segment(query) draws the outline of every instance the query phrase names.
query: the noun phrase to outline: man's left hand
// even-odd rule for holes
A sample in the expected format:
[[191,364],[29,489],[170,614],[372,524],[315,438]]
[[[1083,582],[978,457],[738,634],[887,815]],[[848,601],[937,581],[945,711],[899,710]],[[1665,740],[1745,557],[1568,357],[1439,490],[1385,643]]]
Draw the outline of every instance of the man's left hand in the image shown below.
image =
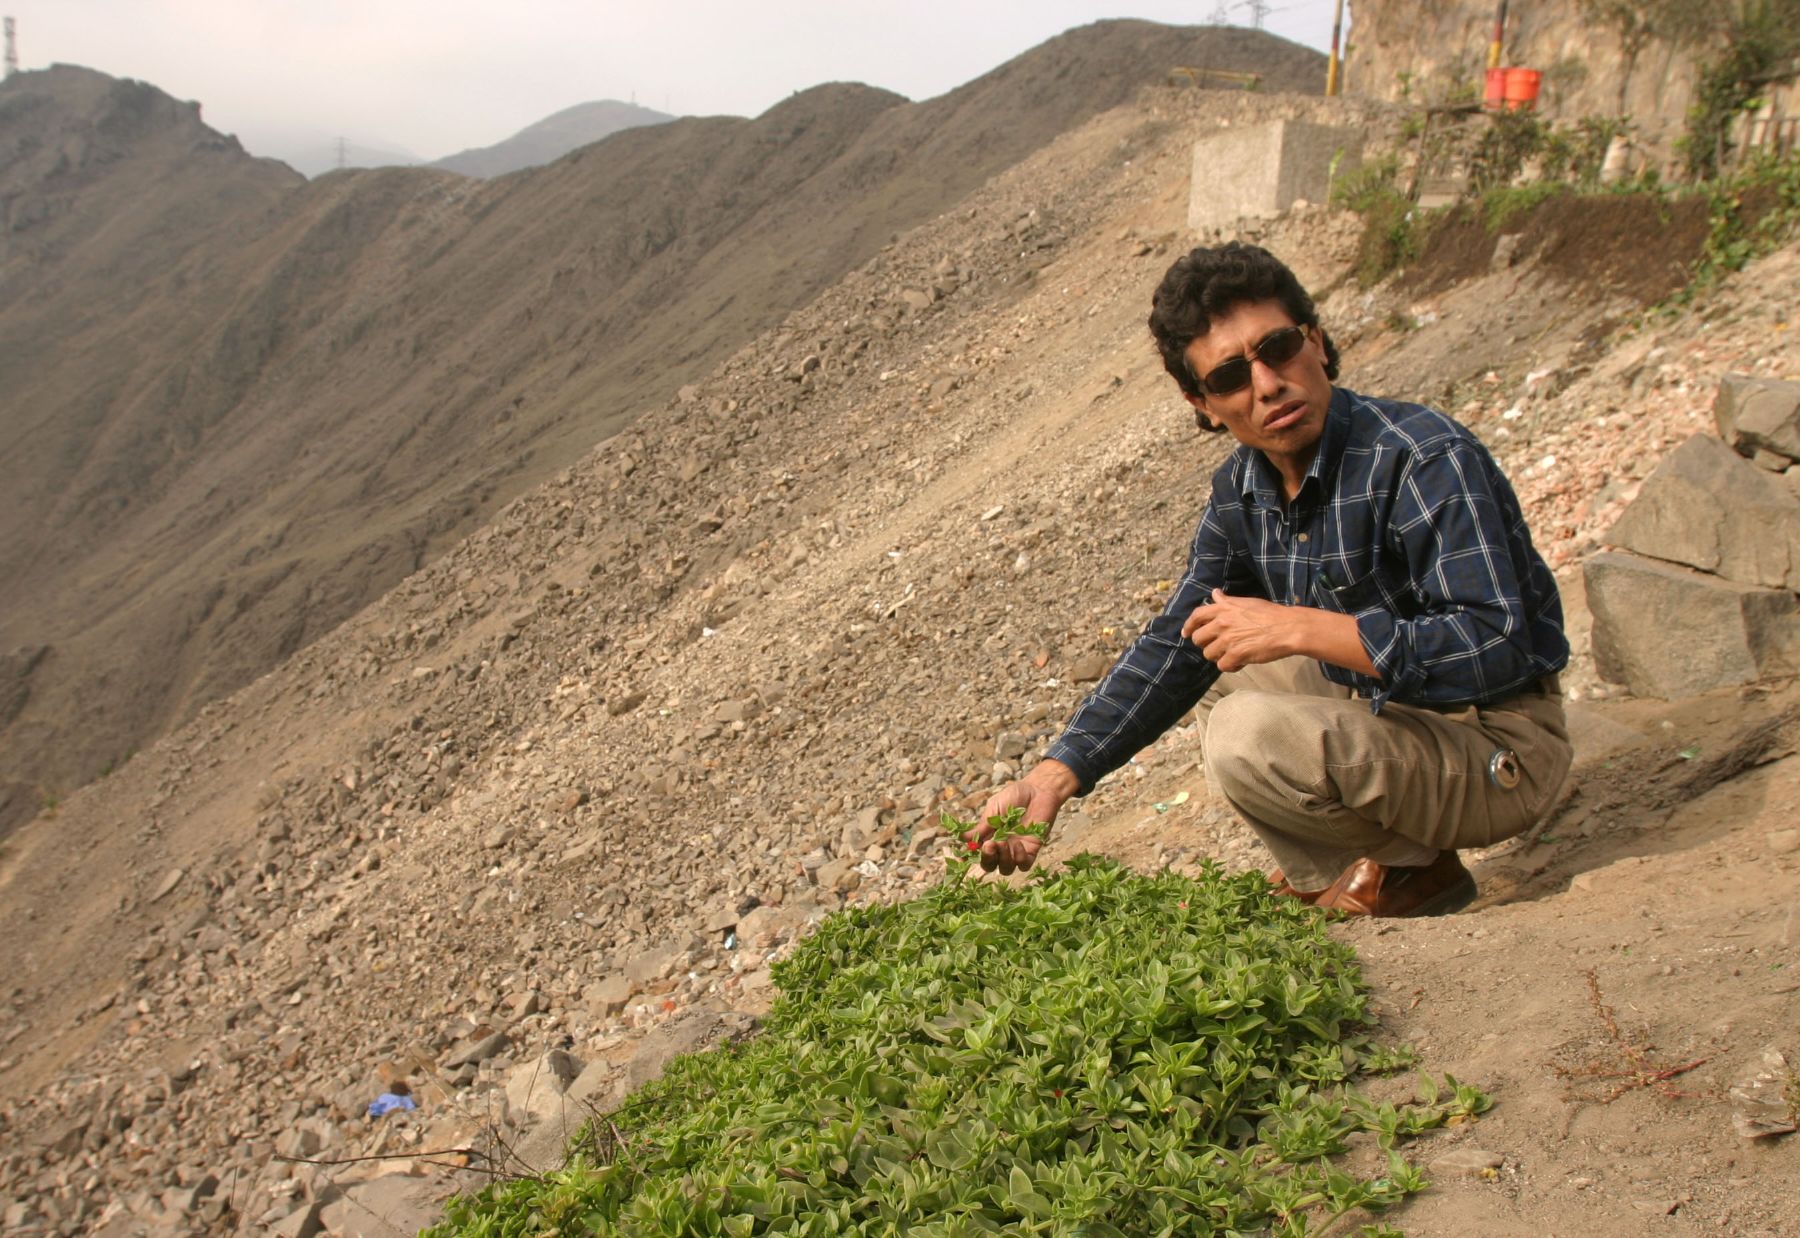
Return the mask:
[[1194,609],[1181,630],[1221,671],[1227,672],[1300,654],[1379,679],[1380,673],[1362,643],[1355,617],[1310,607],[1281,605],[1264,599],[1233,596],[1215,588],[1208,603]]
[[1246,666],[1272,662],[1301,651],[1296,639],[1302,625],[1300,609],[1258,598],[1236,597],[1215,588],[1210,602],[1197,607],[1183,624],[1182,635],[1193,642],[1221,671],[1236,671]]

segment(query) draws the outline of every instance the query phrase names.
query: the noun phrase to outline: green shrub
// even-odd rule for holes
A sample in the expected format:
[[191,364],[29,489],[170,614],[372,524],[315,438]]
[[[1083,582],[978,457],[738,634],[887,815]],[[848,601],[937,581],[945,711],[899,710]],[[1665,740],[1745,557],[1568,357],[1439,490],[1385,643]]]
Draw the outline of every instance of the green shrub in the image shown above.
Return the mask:
[[[666,1074],[576,1141],[573,1161],[558,1174],[496,1185],[453,1203],[437,1236],[859,1234],[1305,1234],[1354,1207],[1384,1208],[1425,1184],[1390,1145],[1413,1132],[1478,1113],[1488,1101],[1471,1087],[1424,1082],[1422,1105],[1373,1105],[1345,1087],[1368,1052],[1369,1014],[1351,951],[1326,933],[1324,916],[1292,900],[1275,900],[1261,875],[1141,876],[1087,855],[1018,889],[952,876],[915,902],[853,909],[830,918],[773,972],[782,993],[759,1036],[743,1046],[677,1059]],[[1328,1161],[1360,1129],[1390,1147],[1387,1170],[1361,1181]]]
[[1520,186],[1501,186],[1490,189],[1481,195],[1481,212],[1488,230],[1493,233],[1503,232],[1512,224],[1530,214],[1543,202],[1572,192],[1572,188],[1563,182],[1544,181]]
[[1693,288],[1706,288],[1728,273],[1742,269],[1752,259],[1773,250],[1800,233],[1800,154],[1783,159],[1754,160],[1732,175],[1704,187],[1710,202],[1711,228]]
[[1359,246],[1355,275],[1363,286],[1373,285],[1417,256],[1422,241],[1419,211],[1398,185],[1399,163],[1397,156],[1389,153],[1334,181],[1332,202],[1364,216],[1364,231]]

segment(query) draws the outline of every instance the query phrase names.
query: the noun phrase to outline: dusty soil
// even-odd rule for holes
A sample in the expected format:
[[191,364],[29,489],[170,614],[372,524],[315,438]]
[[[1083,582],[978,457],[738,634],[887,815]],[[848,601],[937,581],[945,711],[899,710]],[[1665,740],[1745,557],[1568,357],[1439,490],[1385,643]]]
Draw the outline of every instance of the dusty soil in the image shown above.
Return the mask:
[[[1673,201],[1648,194],[1580,195],[1571,193],[1548,198],[1497,225],[1487,219],[1479,204],[1457,204],[1429,227],[1421,254],[1398,275],[1399,286],[1415,297],[1428,296],[1482,276],[1491,268],[1501,235],[1514,237],[1513,262],[1528,261],[1542,273],[1582,288],[1600,288],[1641,305],[1659,304],[1689,284],[1710,231],[1709,204],[1698,196]],[[1655,237],[1655,246],[1646,247],[1645,237]]]
[[[211,1227],[249,1233],[334,1190],[331,1171],[277,1160],[303,1129],[347,1153],[391,1153],[400,1128],[423,1140],[472,1140],[501,1110],[501,1084],[558,1044],[587,1061],[616,1061],[681,1012],[764,1003],[776,935],[727,950],[719,926],[756,913],[797,926],[848,899],[900,898],[931,878],[937,810],[972,806],[1030,759],[1176,576],[1220,442],[1198,437],[1142,334],[1148,290],[1180,249],[1193,137],[1228,120],[1329,116],[1322,101],[1159,92],[1104,115],[894,243],[805,306],[333,632],[0,844],[0,967],[8,1013],[0,1041],[0,1185],[34,1226],[70,1233],[167,1221],[166,1195],[213,1171],[230,1201]],[[1707,426],[1712,387],[1726,370],[1800,378],[1791,312],[1800,245],[1772,254],[1685,311],[1652,317],[1618,288],[1583,286],[1530,258],[1431,294],[1352,284],[1358,221],[1317,207],[1240,229],[1293,260],[1345,350],[1345,382],[1376,394],[1428,394],[1483,434],[1509,472],[1568,597],[1580,763],[1566,801],[1545,828],[1474,858],[1484,897],[1466,913],[1433,922],[1349,925],[1389,1032],[1496,1099],[1487,1117],[1414,1148],[1427,1164],[1454,1146],[1489,1153],[1493,1175],[1437,1181],[1396,1219],[1414,1234],[1794,1233],[1800,1142],[1749,1143],[1732,1130],[1729,1087],[1773,1045],[1795,1061],[1796,687],[1771,683],[1686,703],[1632,701],[1593,672],[1578,568],[1662,453]],[[1177,728],[1066,816],[1056,850],[1101,849],[1139,865],[1262,864],[1250,838],[1206,794],[1193,735]],[[416,1126],[370,1126],[359,1108],[396,1071],[422,1081]],[[476,1068],[449,1065],[477,1034],[499,1030],[506,1048]],[[637,975],[621,1008],[595,987]]]

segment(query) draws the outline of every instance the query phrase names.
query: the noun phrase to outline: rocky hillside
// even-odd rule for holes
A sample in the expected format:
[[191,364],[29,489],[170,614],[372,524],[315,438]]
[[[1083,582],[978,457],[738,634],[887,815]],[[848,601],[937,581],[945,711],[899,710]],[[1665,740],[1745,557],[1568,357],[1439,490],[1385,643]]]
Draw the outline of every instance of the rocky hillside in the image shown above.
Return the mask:
[[466,150],[433,162],[431,167],[485,179],[549,163],[583,146],[589,145],[626,128],[665,123],[675,118],[667,114],[615,100],[602,100],[579,104],[556,113],[491,146]]
[[[937,810],[968,807],[1030,757],[1168,589],[1221,442],[1197,437],[1143,335],[1148,290],[1183,246],[1193,140],[1223,124],[1290,116],[1396,132],[1401,115],[1352,101],[1164,90],[1098,117],[893,241],[802,307],[659,397],[632,426],[502,507],[492,521],[357,615],[13,836],[0,851],[0,975],[7,976],[0,1170],[9,1224],[57,1233],[342,1231],[364,1187],[435,1189],[400,1152],[508,1144],[539,1168],[558,1140],[532,1089],[549,1075],[629,1079],[700,1008],[727,1031],[767,1000],[769,958],[826,909],[912,890],[935,872]],[[1782,913],[1800,887],[1779,823],[1794,801],[1792,695],[1766,688],[1693,715],[1587,714],[1583,753],[1610,752],[1558,826],[1477,864],[1487,897],[1470,915],[1364,933],[1391,1026],[1442,1068],[1499,1090],[1496,1115],[1452,1138],[1473,1170],[1438,1170],[1423,1233],[1633,1232],[1645,1213],[1678,1211],[1731,1233],[1779,1233],[1800,1178],[1789,1159],[1745,1167],[1720,1101],[1675,1108],[1650,1090],[1572,1110],[1549,1066],[1607,1047],[1580,968],[1655,1012],[1669,1051],[1714,1062],[1691,1086],[1723,1089],[1792,1030]],[[1638,322],[1641,300],[1570,257],[1569,236],[1618,231],[1634,207],[1603,200],[1590,215],[1523,227],[1503,258],[1449,253],[1374,291],[1351,281],[1360,221],[1318,206],[1243,231],[1292,258],[1345,348],[1346,382],[1374,392],[1432,393],[1495,445],[1569,590],[1580,652],[1567,680],[1581,702],[1606,697],[1579,633],[1578,563],[1663,452],[1700,427],[1718,372],[1797,373],[1786,298],[1800,255],[1790,247],[1690,311]],[[1142,864],[1258,861],[1246,838],[1207,798],[1190,735],[1177,730],[1063,821],[1059,849],[1098,845]],[[368,1101],[404,1078],[421,1108],[402,1120],[363,1118]],[[385,1155],[350,1167],[302,1161]]]
[[506,500],[568,464],[887,246],[896,233],[942,213],[992,176],[1181,63],[1256,68],[1270,88],[1317,88],[1318,54],[1253,32],[1109,22],[1069,32],[943,97],[917,104],[859,85],[832,85],[799,94],[754,120],[715,118],[627,130],[541,170],[485,184],[419,168],[346,173],[303,184],[283,168],[250,160],[154,89],[71,68],[17,75],[0,87],[0,191],[9,221],[0,273],[0,438],[0,650],[18,652],[0,689],[0,831],[119,762],[154,735],[302,648],[491,517]]

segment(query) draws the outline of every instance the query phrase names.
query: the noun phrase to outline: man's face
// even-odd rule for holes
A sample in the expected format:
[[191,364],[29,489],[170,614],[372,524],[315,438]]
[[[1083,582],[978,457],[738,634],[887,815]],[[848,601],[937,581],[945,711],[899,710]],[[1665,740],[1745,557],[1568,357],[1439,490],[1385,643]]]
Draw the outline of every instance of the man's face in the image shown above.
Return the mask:
[[1236,304],[1185,350],[1186,361],[1207,389],[1202,396],[1186,398],[1210,420],[1225,427],[1241,443],[1263,452],[1284,475],[1295,479],[1309,467],[1322,433],[1331,396],[1322,338],[1316,328],[1307,328],[1305,341],[1293,358],[1272,367],[1259,358],[1250,361],[1250,382],[1239,389],[1216,395],[1203,380],[1219,366],[1238,358],[1255,357],[1256,349],[1275,332],[1297,326],[1277,300]]

